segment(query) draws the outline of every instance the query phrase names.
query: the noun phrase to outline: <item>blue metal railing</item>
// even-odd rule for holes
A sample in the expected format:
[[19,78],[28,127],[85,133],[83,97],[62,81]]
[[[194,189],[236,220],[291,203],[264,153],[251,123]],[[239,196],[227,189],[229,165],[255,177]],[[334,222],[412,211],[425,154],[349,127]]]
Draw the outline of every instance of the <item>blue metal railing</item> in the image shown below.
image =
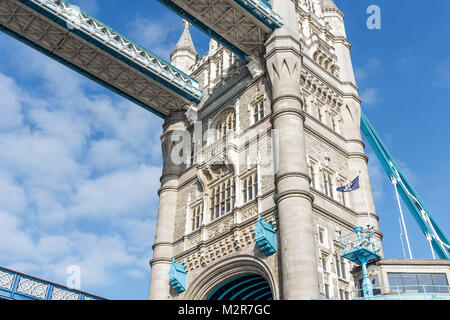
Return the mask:
[[450,286],[436,285],[404,285],[402,286],[373,287],[373,296],[363,296],[364,289],[353,290],[349,293],[352,300],[450,300]]
[[104,300],[106,299],[77,290],[76,290],[34,277],[27,275],[8,269],[0,267],[0,299],[13,300]]
[[141,46],[136,44],[118,32],[82,11],[67,0],[19,0],[25,4],[32,4],[41,8],[54,19],[59,19],[63,21],[67,24],[67,28],[76,33],[80,32],[91,41],[95,41],[111,49],[117,54],[126,59],[130,65],[135,65],[152,74],[153,78],[162,84],[175,89],[174,91],[180,94],[189,100],[196,103],[200,101],[202,94],[197,81]]
[[375,237],[373,231],[361,231],[359,234],[355,232],[342,236],[337,239],[341,252],[348,252],[355,249],[360,247],[364,247],[371,251],[375,253],[381,253],[381,243],[379,239]]

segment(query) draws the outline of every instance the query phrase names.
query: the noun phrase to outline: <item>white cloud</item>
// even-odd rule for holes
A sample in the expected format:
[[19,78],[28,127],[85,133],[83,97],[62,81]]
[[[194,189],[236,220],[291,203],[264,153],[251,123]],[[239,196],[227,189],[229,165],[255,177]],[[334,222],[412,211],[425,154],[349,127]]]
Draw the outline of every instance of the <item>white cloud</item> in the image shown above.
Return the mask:
[[141,212],[146,209],[155,198],[152,192],[158,188],[161,171],[160,167],[152,167],[142,166],[134,170],[122,171],[117,171],[94,180],[86,180],[77,187],[77,190],[71,201],[74,204],[70,206],[69,211],[71,214],[107,219],[121,214],[134,215],[136,211]]
[[[153,53],[168,61],[170,60],[170,53],[175,47],[179,36],[181,36],[183,28],[182,20],[178,18],[174,18],[170,15],[166,15],[158,21],[151,19],[138,17],[128,25],[130,37],[139,44]],[[170,36],[172,35],[179,35],[176,38]]]
[[[80,265],[82,273],[82,286],[95,294],[97,289],[103,286],[113,286],[124,279],[142,278],[149,268],[148,263],[154,238],[155,211],[160,177],[160,140],[162,120],[128,101],[107,94],[97,85],[20,44],[10,52],[12,61],[17,65],[18,76],[13,78],[0,73],[0,186],[0,265],[63,284],[67,278],[66,269],[69,265]],[[27,81],[16,83],[25,70]]]
[[357,82],[363,82],[370,79],[370,77],[372,77],[379,72],[382,65],[380,60],[376,58],[372,58],[368,60],[367,64],[363,66],[355,67],[355,76],[357,80]]
[[379,90],[376,88],[365,88],[365,89],[361,91],[360,95],[362,100],[363,105],[367,105],[368,106],[376,104],[379,102],[379,95],[380,97]]
[[0,171],[0,208],[9,212],[21,213],[25,210],[27,203],[27,199],[24,190],[13,181],[4,173]]
[[433,83],[434,86],[440,88],[450,88],[450,59],[441,62],[437,67],[435,74],[435,80]]
[[71,0],[71,2],[74,6],[75,5],[79,6],[82,11],[85,12],[90,15],[94,15],[98,12],[99,8],[99,6],[97,2],[97,0]]
[[368,152],[367,154],[370,160],[368,164],[368,168],[370,180],[370,184],[373,198],[375,202],[382,202],[385,196],[384,189],[384,184],[387,178],[386,173],[382,169],[375,154],[372,152]]
[[0,118],[0,131],[12,129],[16,128],[22,124],[23,117],[21,113],[21,107],[19,99],[20,95],[20,90],[16,85],[14,80],[0,73],[0,110],[2,114]]
[[119,140],[107,139],[97,141],[93,141],[88,152],[87,156],[88,160],[95,169],[98,170],[104,171],[104,170],[108,171],[125,167],[135,164],[137,161],[136,155],[132,153],[125,149],[123,144]]

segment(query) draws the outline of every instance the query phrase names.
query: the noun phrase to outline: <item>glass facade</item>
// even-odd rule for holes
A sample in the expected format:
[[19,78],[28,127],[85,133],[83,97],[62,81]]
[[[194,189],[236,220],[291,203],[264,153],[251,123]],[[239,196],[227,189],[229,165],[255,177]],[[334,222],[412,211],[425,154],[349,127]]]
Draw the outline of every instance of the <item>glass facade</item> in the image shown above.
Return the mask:
[[448,281],[445,273],[388,273],[388,278],[390,289],[402,292],[438,293],[444,293],[448,292]]

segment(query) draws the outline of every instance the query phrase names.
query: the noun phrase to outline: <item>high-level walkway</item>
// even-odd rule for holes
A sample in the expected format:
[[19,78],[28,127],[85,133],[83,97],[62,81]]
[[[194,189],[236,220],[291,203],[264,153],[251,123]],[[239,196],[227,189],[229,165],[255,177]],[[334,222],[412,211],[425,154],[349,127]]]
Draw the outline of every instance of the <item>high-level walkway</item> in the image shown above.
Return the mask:
[[134,43],[119,33],[73,6],[69,2],[60,0],[0,0],[0,29],[6,33],[34,48],[143,107],[161,117],[167,116],[171,110],[180,109],[189,104],[200,102],[201,94],[198,82],[142,47]]

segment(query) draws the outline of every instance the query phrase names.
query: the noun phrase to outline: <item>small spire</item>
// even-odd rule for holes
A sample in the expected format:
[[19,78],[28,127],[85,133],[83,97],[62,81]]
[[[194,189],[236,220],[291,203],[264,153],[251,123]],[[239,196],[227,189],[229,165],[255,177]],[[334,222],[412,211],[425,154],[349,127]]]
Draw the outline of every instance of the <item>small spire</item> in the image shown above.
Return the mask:
[[184,26],[184,30],[174,50],[174,51],[178,49],[178,50],[182,49],[190,51],[196,55],[197,55],[197,52],[193,43],[193,41],[189,30],[191,26],[191,24],[187,21],[183,19]]
[[183,20],[184,25],[184,29],[182,34],[170,56],[172,65],[184,72],[188,72],[191,67],[197,62],[198,58],[198,54],[196,50],[189,30],[191,25],[187,20]]
[[334,0],[321,0],[321,2],[322,10],[337,9],[337,7],[333,1]]

